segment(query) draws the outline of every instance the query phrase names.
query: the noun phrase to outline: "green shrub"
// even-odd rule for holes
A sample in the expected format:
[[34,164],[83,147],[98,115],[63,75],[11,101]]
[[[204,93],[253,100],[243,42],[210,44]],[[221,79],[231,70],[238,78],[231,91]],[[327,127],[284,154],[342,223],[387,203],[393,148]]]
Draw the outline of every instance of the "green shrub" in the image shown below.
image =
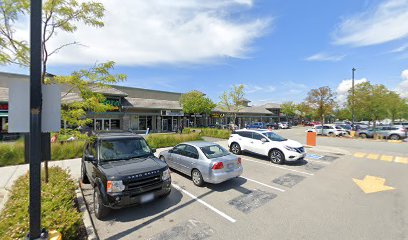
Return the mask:
[[51,146],[51,160],[60,160],[77,158],[82,157],[83,150],[84,146],[84,141],[71,141],[73,142],[57,143],[52,143]]
[[150,147],[155,148],[160,148],[165,147],[174,146],[182,142],[200,140],[202,140],[201,136],[197,133],[192,133],[188,134],[151,134],[146,137],[146,139]]
[[[77,210],[75,201],[76,197],[75,191],[77,184],[71,179],[68,172],[58,167],[51,167],[49,170],[49,180],[48,185],[42,180],[42,211],[41,216],[42,226],[48,230],[56,230],[60,232],[64,239],[80,239],[84,237],[80,232],[83,227],[82,222],[82,214]],[[29,176],[27,174],[17,179],[11,190],[9,199],[0,215],[0,239],[4,240],[13,239],[23,239],[26,235],[29,228]]]
[[205,128],[187,128],[183,130],[183,133],[187,133],[194,132],[200,133],[201,136],[211,137],[223,139],[227,139],[230,137],[231,133],[231,131],[227,129],[223,129]]

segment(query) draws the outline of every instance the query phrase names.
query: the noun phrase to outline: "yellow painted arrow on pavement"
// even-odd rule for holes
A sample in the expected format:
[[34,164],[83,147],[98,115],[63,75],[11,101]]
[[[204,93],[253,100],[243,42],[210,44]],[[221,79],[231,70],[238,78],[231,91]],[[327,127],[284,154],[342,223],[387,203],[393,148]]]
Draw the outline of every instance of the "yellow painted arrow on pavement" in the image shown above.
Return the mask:
[[385,181],[385,179],[383,178],[372,176],[367,175],[363,180],[355,179],[353,177],[353,180],[361,189],[364,193],[371,193],[378,192],[395,189],[396,188],[384,185]]

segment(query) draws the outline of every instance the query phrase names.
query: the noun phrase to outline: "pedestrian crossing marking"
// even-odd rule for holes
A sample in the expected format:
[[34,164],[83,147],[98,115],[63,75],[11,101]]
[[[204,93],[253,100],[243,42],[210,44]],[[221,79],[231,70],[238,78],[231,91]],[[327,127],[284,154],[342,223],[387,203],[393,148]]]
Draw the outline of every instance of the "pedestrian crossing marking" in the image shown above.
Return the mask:
[[396,157],[394,161],[398,163],[408,164],[408,157]]
[[354,157],[361,158],[365,157],[367,154],[366,153],[358,152],[354,154]]
[[393,156],[386,155],[382,155],[380,159],[381,160],[391,162],[393,160]]
[[368,159],[377,160],[379,156],[379,154],[368,154],[367,157]]

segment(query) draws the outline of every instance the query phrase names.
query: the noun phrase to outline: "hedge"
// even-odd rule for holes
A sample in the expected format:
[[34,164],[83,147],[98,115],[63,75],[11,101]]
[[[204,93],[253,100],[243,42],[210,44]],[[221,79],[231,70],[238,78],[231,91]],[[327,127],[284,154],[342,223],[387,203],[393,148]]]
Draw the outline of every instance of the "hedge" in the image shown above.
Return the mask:
[[[48,185],[42,180],[42,211],[41,215],[42,227],[48,230],[56,230],[60,232],[64,239],[85,239],[86,235],[82,221],[82,214],[78,211],[76,203],[76,192],[77,185],[70,177],[69,172],[58,167],[51,167],[49,170],[49,180]],[[29,227],[29,176],[27,174],[17,179],[11,190],[9,198],[3,210],[0,214],[0,239],[4,240],[13,239],[24,239],[28,231]]]
[[228,139],[230,136],[231,135],[231,131],[227,129],[223,129],[205,128],[187,128],[183,130],[183,133],[189,133],[194,131],[200,133],[201,136],[211,137],[223,139]]
[[174,134],[151,134],[146,137],[146,139],[150,147],[154,148],[158,148],[174,146],[182,142],[191,141],[202,140],[201,136],[197,133],[181,134],[176,134],[172,133]]

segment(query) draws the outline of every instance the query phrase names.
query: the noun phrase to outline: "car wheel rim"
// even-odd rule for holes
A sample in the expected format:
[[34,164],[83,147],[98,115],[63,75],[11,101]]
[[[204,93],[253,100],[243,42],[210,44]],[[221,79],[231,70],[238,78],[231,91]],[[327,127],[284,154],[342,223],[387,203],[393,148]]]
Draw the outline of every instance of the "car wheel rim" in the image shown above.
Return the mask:
[[398,137],[393,135],[392,137],[391,135],[391,140],[398,140]]
[[99,202],[98,201],[99,197],[97,192],[95,192],[94,205],[95,210],[94,208],[96,214],[97,213],[99,212]]
[[194,172],[193,175],[193,181],[195,184],[199,184],[200,182],[200,177],[198,172]]
[[232,147],[232,152],[234,153],[238,153],[239,149],[238,151],[238,147],[235,143]]
[[277,163],[281,161],[281,154],[277,151],[273,151],[271,154],[271,161],[275,163]]

